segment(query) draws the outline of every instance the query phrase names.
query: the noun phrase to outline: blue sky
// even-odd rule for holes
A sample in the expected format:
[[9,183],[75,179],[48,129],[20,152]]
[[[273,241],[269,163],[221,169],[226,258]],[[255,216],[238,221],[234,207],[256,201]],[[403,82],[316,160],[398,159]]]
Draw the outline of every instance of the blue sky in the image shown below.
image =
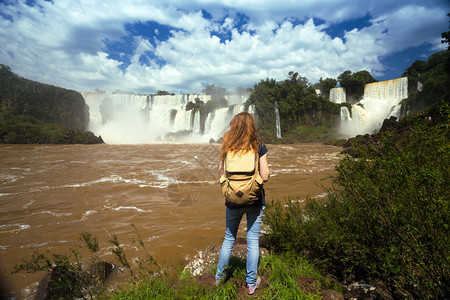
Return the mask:
[[305,0],[301,1],[283,0],[152,0],[111,0],[107,1],[93,0],[0,0],[0,63],[11,67],[14,72],[23,77],[83,92],[99,89],[109,92],[123,90],[138,93],[155,93],[158,89],[176,93],[198,93],[207,85],[221,86],[231,90],[237,87],[251,87],[262,79],[269,78],[284,80],[289,71],[295,71],[315,84],[320,78],[336,78],[345,70],[357,71],[367,70],[378,80],[397,78],[417,59],[425,60],[431,54],[446,48],[440,42],[440,34],[450,29],[447,14],[450,10],[449,1],[445,0],[360,0]]

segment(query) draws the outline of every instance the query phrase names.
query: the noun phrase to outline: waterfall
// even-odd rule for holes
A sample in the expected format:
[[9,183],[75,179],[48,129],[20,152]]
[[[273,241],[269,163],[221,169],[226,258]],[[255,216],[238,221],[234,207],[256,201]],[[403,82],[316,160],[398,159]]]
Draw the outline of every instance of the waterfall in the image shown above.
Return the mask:
[[248,113],[249,113],[255,116],[256,112],[256,110],[255,105],[250,105],[248,108]]
[[195,113],[192,128],[194,134],[201,134],[200,112],[198,111],[196,112]]
[[281,132],[280,119],[278,106],[278,102],[276,100],[275,103],[275,117],[276,135],[277,139],[280,139],[281,137]]
[[[186,105],[190,102],[195,102],[196,98],[204,103],[211,101],[211,96],[198,94],[194,95],[140,95],[130,94],[82,93],[86,103],[89,107],[89,121],[88,130],[102,136],[106,143],[119,144],[153,143],[157,141],[173,141],[164,139],[168,133],[185,132],[184,140],[178,141],[193,142],[207,142],[212,138],[216,140],[220,138],[235,114],[244,111],[244,104],[249,95],[226,95],[225,98],[230,106],[216,109],[202,117],[201,112],[192,110],[186,111]],[[254,107],[250,106],[248,110],[254,113]]]
[[351,119],[350,113],[347,107],[343,106],[340,108],[341,124],[351,122],[352,118]]
[[365,86],[363,99],[358,103],[352,105],[351,112],[351,119],[347,107],[341,107],[341,123],[340,132],[347,136],[354,136],[360,134],[371,133],[381,127],[383,120],[391,116],[400,117],[401,106],[400,102],[404,99],[408,97],[408,82],[407,77],[404,77],[395,79],[367,84]]
[[331,102],[336,103],[345,103],[346,101],[346,93],[344,88],[340,87],[336,88],[334,88],[330,89],[330,93],[329,98]]

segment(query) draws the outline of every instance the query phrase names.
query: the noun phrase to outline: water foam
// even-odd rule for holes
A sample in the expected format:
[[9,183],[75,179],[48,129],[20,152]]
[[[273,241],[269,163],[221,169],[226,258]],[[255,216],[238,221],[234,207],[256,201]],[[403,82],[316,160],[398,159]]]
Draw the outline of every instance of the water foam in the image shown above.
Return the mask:
[[89,210],[84,213],[83,214],[81,220],[82,221],[83,221],[87,220],[89,216],[96,214],[98,212],[95,210]]
[[57,217],[70,216],[73,214],[71,213],[58,213],[50,211],[43,211],[39,212],[33,213],[31,214],[33,215],[47,214]]
[[118,206],[120,207],[105,206],[105,208],[116,211],[127,210],[134,210],[138,212],[149,213],[153,212],[151,211],[153,210],[145,210],[138,208],[134,206]]
[[[12,233],[21,231],[26,230],[31,228],[31,226],[27,224],[22,223],[19,223],[15,224],[10,224],[0,225],[0,232],[5,233]],[[14,229],[11,229],[12,228]],[[4,230],[6,231],[3,231]]]

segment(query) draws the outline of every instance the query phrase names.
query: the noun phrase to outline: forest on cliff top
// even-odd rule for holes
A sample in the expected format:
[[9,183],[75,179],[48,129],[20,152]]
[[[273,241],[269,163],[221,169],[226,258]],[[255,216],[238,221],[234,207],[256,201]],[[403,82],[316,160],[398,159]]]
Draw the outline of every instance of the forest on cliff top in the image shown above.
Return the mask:
[[0,143],[25,144],[67,144],[78,143],[83,144],[100,143],[104,142],[92,133],[85,131],[89,116],[88,108],[81,94],[74,91],[25,79],[13,73],[8,66],[0,65]]

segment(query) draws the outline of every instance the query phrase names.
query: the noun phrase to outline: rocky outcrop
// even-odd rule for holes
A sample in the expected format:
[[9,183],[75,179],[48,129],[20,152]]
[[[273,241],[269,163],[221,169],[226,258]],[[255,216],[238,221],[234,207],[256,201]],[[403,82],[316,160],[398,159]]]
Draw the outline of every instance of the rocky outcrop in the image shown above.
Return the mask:
[[[88,270],[85,274],[81,274],[66,266],[55,266],[49,271],[39,283],[37,293],[35,298],[36,300],[59,299],[71,299],[75,297],[79,298],[83,298],[83,292],[85,292],[99,288],[112,272],[113,266],[107,262],[101,261],[96,264],[89,266]],[[87,287],[83,285],[87,279],[91,286]],[[90,278],[83,278],[84,275]]]
[[103,143],[102,139],[85,132],[89,119],[89,109],[80,93],[70,90],[33,81],[20,77],[12,72],[10,68],[4,65],[0,65],[0,143],[68,143]]

